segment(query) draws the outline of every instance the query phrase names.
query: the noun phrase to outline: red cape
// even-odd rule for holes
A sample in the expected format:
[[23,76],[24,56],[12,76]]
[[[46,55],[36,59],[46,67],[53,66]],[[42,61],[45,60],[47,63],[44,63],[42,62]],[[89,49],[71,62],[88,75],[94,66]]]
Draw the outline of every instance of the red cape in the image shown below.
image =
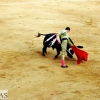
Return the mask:
[[75,46],[71,46],[72,49],[75,53],[77,57],[77,64],[79,64],[83,61],[81,60],[87,61],[88,59],[88,53],[85,51],[81,50]]

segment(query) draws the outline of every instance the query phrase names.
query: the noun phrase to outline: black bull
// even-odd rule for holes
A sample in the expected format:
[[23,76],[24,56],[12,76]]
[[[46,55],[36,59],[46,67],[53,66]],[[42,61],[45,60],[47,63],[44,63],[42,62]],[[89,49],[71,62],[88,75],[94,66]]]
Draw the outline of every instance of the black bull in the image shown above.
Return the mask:
[[[38,33],[38,36],[37,37],[40,37],[41,35],[44,35],[45,36],[43,41],[43,49],[42,49],[42,55],[45,56],[45,53],[47,53],[47,47],[52,47],[53,50],[56,49],[57,53],[55,56],[56,59],[59,55],[61,50],[61,44],[58,43],[56,39],[55,43],[52,46],[50,46],[50,44],[53,41],[53,39],[55,39],[56,38],[56,35],[55,35],[57,33],[41,34],[41,33]],[[67,55],[69,58],[73,58],[74,51],[71,49],[69,44],[67,44],[66,53],[67,53]],[[73,41],[71,40],[71,38],[69,38],[73,45],[74,44]],[[83,48],[83,46],[77,46],[78,48]],[[50,39],[51,36],[52,38]],[[53,37],[52,36],[53,36]],[[50,40],[49,39],[50,39]],[[48,41],[47,40],[48,40]]]

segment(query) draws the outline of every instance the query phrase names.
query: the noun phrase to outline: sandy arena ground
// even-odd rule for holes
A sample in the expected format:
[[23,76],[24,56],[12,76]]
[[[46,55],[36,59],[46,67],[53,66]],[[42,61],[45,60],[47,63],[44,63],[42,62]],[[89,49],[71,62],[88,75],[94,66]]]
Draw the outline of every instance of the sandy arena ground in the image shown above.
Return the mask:
[[[100,1],[87,0],[83,1],[81,0],[79,1],[61,0],[7,0],[1,0],[0,3],[0,90],[8,90],[8,99],[11,100],[100,100]],[[48,49],[48,52],[44,58],[42,55],[42,43],[44,36],[38,38],[36,37],[38,32],[44,33],[58,32],[67,26],[71,27],[70,36],[76,45],[80,45],[84,46],[83,50],[87,51],[89,54],[88,62],[83,61],[80,65],[77,65],[76,62],[77,59],[75,55],[73,59],[69,59],[66,54],[66,64],[70,67],[66,69],[61,69],[60,55],[58,59],[54,59],[54,55],[56,54],[56,50]]]

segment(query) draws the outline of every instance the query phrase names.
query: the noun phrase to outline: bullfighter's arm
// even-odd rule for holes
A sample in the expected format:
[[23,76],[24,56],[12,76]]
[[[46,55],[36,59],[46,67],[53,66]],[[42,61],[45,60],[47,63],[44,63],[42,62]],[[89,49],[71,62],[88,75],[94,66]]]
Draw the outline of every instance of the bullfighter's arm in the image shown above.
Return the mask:
[[57,33],[57,40],[60,45],[61,43],[60,39],[61,33],[61,32]]

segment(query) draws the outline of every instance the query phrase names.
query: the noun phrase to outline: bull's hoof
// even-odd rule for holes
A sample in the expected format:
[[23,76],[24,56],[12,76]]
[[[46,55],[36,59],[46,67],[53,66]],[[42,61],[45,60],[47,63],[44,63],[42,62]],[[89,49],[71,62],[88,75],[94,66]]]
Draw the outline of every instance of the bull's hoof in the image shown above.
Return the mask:
[[58,55],[57,55],[53,58],[57,59],[58,57]]
[[42,56],[45,56],[43,53]]

